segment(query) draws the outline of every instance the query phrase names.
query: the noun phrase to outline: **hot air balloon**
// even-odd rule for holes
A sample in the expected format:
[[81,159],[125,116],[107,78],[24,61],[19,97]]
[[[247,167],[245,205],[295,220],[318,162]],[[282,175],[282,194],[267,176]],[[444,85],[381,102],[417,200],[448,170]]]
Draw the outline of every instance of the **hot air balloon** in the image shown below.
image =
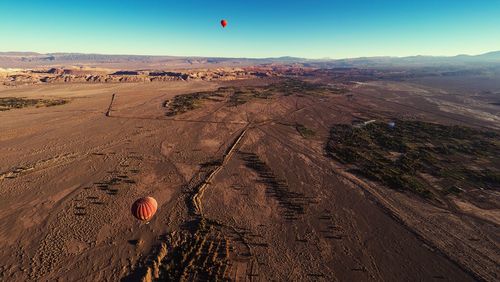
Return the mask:
[[224,29],[227,25],[227,22],[224,18],[222,21],[221,19],[221,25]]
[[144,197],[139,199],[134,202],[131,209],[132,215],[136,217],[138,219],[144,221],[149,221],[153,216],[156,212],[158,207],[157,202],[154,198],[150,197]]

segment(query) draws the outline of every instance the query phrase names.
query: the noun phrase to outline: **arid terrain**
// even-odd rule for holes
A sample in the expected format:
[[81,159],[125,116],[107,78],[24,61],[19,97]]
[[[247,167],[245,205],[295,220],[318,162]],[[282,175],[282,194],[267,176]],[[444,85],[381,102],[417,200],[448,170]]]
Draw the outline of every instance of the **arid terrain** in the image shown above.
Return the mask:
[[[29,69],[4,69],[0,76],[0,281],[152,281],[156,280],[213,281],[498,281],[500,277],[500,160],[500,72],[498,68],[468,71],[426,69],[320,68],[313,66],[269,65],[165,70],[159,66],[134,68],[39,66]],[[148,224],[133,218],[130,208],[134,200],[148,195],[158,200],[158,212]]]

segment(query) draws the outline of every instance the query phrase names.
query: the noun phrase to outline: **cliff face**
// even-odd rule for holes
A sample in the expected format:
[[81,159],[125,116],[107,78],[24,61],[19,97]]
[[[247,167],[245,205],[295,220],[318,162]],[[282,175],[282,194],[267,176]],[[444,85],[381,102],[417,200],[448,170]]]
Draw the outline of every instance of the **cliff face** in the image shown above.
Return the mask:
[[274,74],[270,72],[260,72],[253,69],[249,70],[239,69],[196,70],[180,72],[164,71],[117,71],[108,73],[103,71],[86,71],[56,68],[44,70],[28,70],[18,71],[14,73],[6,73],[0,77],[0,83],[4,85],[11,86],[27,84],[60,83],[116,83],[139,82],[159,82],[187,80],[201,80],[205,81],[247,79],[252,78],[273,76]]

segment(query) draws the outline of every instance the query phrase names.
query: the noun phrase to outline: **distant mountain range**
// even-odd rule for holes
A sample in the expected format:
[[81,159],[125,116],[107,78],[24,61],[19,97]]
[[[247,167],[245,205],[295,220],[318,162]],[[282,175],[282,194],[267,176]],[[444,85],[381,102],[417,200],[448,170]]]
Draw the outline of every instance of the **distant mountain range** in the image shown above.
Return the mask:
[[69,53],[51,53],[43,54],[32,52],[0,52],[0,68],[15,68],[79,65],[102,67],[137,68],[182,68],[205,67],[242,66],[265,64],[299,64],[303,66],[332,68],[333,67],[408,67],[476,65],[500,65],[500,51],[496,51],[478,55],[436,56],[383,57],[366,57],[342,59],[309,59],[293,57],[263,58],[236,58],[202,57],[157,56],[139,55],[116,55]]
[[392,57],[388,56],[372,57],[349,58],[345,59],[315,60],[310,60],[302,61],[306,66],[329,67],[412,67],[432,67],[455,66],[467,65],[468,66],[500,65],[500,51],[496,51],[478,55],[437,56],[424,56]]

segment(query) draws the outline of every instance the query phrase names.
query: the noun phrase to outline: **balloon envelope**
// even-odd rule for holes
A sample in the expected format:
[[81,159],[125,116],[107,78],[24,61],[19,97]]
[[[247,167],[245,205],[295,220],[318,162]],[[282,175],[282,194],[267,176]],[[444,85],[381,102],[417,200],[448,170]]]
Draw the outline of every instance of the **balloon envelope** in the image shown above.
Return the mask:
[[154,198],[150,197],[144,197],[135,201],[132,206],[131,211],[133,216],[140,220],[147,221],[153,217],[157,210],[157,202]]
[[222,21],[221,19],[221,25],[224,29],[226,27],[227,23],[227,21],[223,19]]

